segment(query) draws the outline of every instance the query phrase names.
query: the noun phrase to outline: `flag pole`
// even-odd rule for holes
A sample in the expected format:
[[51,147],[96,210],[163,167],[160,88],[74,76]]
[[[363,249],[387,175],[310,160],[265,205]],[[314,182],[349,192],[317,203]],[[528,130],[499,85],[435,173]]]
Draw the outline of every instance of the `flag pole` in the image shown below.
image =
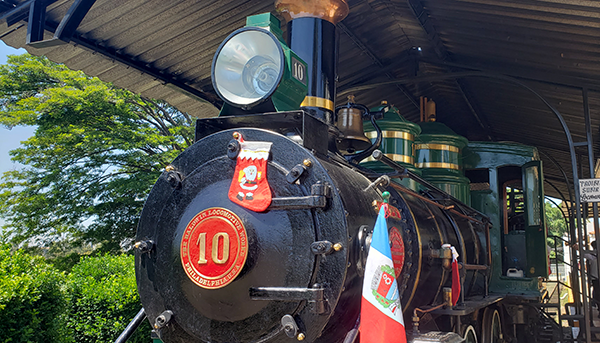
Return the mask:
[[358,335],[360,323],[360,314],[359,314],[356,322],[354,327],[348,332],[344,339],[343,343],[353,343],[355,342]]
[[365,267],[361,305],[360,343],[407,343],[403,315],[400,302],[400,297],[393,263],[386,219],[389,214],[389,204],[390,193],[386,191],[381,194],[384,201],[378,211],[377,219],[374,226],[372,238]]

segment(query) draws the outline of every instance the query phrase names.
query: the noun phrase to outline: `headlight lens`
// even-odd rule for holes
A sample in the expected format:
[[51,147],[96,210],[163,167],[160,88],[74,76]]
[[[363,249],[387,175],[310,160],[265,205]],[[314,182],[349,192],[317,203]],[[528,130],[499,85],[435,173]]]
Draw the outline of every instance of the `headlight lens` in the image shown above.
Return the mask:
[[282,79],[284,58],[282,48],[276,37],[265,29],[254,27],[247,27],[236,31],[226,38],[217,51],[213,60],[213,86],[221,98],[230,104],[239,107],[247,108],[257,104],[270,97],[277,88]]

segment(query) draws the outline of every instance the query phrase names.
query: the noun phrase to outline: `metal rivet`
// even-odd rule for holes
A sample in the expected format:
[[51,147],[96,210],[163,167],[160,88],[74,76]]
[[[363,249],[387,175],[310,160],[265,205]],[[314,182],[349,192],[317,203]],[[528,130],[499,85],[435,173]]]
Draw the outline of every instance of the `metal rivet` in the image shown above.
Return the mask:
[[237,138],[238,140],[240,136],[239,132],[234,132],[233,134],[233,138],[237,140]]
[[377,200],[375,200],[372,202],[372,206],[374,207],[377,207],[378,203]]
[[299,333],[297,337],[298,342],[299,341],[303,341],[305,338],[305,334],[301,333]]
[[172,165],[168,165],[165,167],[165,171],[170,172],[170,171],[174,171],[175,169]]
[[338,243],[336,243],[333,245],[333,249],[336,251],[338,251],[342,250],[343,247],[342,244]]
[[312,161],[309,159],[305,159],[303,162],[304,166],[309,167],[313,166],[312,165]]
[[386,100],[382,100],[381,103],[381,105],[387,105],[388,102]]

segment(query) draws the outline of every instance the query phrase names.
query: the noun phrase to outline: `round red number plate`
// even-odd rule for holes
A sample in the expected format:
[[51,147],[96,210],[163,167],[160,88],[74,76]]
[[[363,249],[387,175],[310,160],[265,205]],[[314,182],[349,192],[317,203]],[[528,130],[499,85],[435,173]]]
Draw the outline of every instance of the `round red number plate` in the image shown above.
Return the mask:
[[215,289],[223,287],[232,282],[240,273],[245,263],[248,252],[248,243],[246,229],[238,216],[227,209],[221,208],[209,208],[197,214],[188,224],[183,234],[180,249],[181,262],[186,273],[191,280],[199,286],[208,289]]
[[392,227],[389,232],[389,238],[392,243],[391,247],[391,251],[396,277],[399,277],[401,272],[403,268],[404,258],[404,245],[402,237],[399,231],[396,227]]

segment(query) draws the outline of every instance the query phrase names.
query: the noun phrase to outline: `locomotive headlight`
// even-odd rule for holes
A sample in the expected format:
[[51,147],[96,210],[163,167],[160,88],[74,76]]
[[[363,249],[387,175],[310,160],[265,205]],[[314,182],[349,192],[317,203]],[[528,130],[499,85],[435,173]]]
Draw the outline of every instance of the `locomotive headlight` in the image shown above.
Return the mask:
[[277,111],[297,109],[306,95],[306,64],[272,33],[264,28],[248,26],[235,31],[225,39],[218,49],[213,60],[212,69],[212,80],[215,91],[227,104],[244,110],[255,109],[263,111]]
[[283,51],[275,36],[268,31],[260,28],[248,27],[239,30],[230,35],[221,45],[215,56],[213,63],[213,85],[215,89],[223,99],[234,106],[243,107],[250,107],[270,96],[276,89],[283,75]]

